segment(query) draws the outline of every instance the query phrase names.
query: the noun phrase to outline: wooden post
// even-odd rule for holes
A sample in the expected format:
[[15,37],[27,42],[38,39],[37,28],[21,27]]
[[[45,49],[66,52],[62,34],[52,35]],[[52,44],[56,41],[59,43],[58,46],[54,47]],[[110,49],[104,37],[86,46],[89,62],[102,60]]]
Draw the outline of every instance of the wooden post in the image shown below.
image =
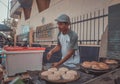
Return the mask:
[[14,46],[16,46],[17,38],[15,37],[17,37],[15,33],[14,38]]
[[29,46],[31,46],[33,42],[33,32],[34,32],[33,28],[30,28],[29,37]]

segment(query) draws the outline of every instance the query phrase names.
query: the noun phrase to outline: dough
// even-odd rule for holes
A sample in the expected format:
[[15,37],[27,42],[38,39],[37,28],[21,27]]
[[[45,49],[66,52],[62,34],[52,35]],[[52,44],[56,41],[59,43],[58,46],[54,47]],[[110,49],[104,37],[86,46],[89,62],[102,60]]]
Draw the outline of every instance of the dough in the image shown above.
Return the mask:
[[48,79],[53,81],[58,80],[59,80],[61,79],[60,75],[54,74],[50,74],[49,76],[48,74]]
[[50,71],[45,71],[41,73],[41,76],[47,76],[51,74],[54,74]]
[[65,80],[74,80],[75,79],[75,75],[71,74],[67,74],[67,73],[63,75],[62,74],[62,78]]
[[53,72],[57,71],[57,68],[50,68],[47,70]]
[[60,69],[59,67],[59,71],[63,72],[67,72],[69,69],[65,67],[61,67]]
[[59,75],[60,76],[64,74],[65,73],[61,73],[60,71],[55,71],[54,73],[55,75]]
[[70,70],[65,73],[67,74],[71,74],[75,76],[77,76],[77,72],[73,70]]

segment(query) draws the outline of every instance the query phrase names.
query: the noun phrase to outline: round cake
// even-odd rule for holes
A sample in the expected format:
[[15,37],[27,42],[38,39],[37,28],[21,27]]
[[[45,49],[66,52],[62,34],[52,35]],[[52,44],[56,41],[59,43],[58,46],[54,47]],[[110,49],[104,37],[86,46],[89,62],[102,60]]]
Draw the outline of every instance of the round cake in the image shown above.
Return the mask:
[[93,64],[91,67],[92,69],[101,70],[101,67],[100,69],[99,64]]
[[91,65],[94,65],[95,63],[95,65],[99,63],[97,61],[93,61],[92,60]]
[[100,62],[99,65],[100,68],[103,69],[109,69],[109,66],[106,64],[102,62]]
[[105,63],[110,64],[118,64],[118,61],[114,60],[110,60],[109,59],[105,60]]
[[86,61],[82,63],[82,66],[86,68],[91,68],[91,62],[87,61]]

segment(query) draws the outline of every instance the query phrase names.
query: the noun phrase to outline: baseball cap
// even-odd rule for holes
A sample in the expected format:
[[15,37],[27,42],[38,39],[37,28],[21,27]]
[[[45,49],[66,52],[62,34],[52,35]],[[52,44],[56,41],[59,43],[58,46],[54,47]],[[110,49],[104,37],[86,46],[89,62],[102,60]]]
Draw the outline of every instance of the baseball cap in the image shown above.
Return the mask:
[[64,14],[60,15],[56,20],[55,18],[55,21],[60,22],[65,22],[70,23],[70,19],[68,15]]

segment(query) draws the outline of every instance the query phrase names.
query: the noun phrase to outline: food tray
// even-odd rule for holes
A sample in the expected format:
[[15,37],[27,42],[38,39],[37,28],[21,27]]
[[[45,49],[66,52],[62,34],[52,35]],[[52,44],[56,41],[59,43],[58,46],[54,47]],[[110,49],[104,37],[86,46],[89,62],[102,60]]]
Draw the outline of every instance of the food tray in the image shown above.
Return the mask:
[[80,63],[80,69],[87,73],[100,74],[102,74],[110,71],[111,69],[112,68],[106,69],[102,70],[104,69],[99,70],[90,68],[87,68],[83,67]]
[[[46,76],[42,76],[40,75],[40,78],[48,82],[54,83],[58,83],[56,84],[61,83],[66,83],[74,81],[80,78],[80,74],[81,73],[77,72],[77,77],[76,75],[74,80],[65,80],[61,78],[60,80],[56,80],[52,81],[54,80],[49,80]],[[39,73],[41,74],[43,72]]]

